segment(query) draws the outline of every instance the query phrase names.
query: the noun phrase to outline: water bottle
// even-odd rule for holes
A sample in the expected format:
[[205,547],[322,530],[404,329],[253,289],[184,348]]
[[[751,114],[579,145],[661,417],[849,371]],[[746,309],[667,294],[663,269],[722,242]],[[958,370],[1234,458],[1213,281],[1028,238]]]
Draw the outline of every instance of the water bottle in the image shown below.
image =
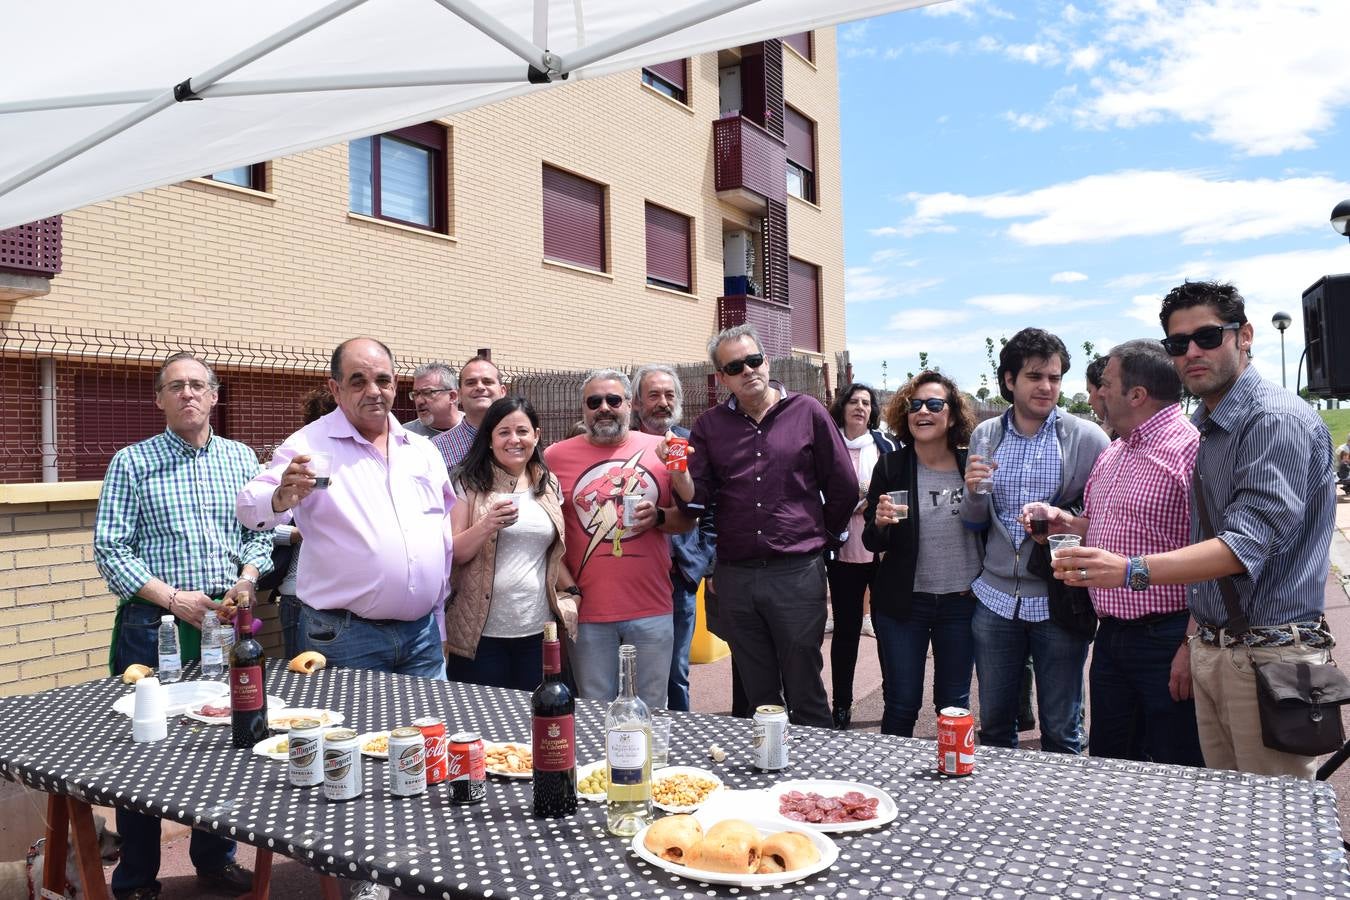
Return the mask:
[[221,623],[218,628],[219,640],[221,651],[222,673],[228,670],[232,649],[236,640],[235,627],[233,623]]
[[158,653],[159,667],[158,676],[161,683],[166,684],[179,681],[182,673],[182,664],[175,618],[173,615],[163,615],[158,634]]
[[225,630],[220,624],[215,611],[207,611],[203,619],[201,643],[201,672],[203,677],[213,679],[220,677],[224,668],[224,658],[222,644],[222,635]]

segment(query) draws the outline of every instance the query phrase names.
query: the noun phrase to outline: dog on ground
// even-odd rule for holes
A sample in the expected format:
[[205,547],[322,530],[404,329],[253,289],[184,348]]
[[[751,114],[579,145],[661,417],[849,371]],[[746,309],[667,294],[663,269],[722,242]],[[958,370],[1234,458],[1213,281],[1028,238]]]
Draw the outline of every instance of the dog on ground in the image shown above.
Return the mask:
[[[40,840],[33,845],[26,859],[8,862],[0,862],[0,900],[43,900],[42,888],[46,859],[43,849],[44,840]],[[94,816],[100,856],[105,863],[115,862],[120,856],[121,838],[108,828],[103,817]],[[66,867],[66,898],[78,898],[83,896],[75,853],[73,833],[67,850]]]

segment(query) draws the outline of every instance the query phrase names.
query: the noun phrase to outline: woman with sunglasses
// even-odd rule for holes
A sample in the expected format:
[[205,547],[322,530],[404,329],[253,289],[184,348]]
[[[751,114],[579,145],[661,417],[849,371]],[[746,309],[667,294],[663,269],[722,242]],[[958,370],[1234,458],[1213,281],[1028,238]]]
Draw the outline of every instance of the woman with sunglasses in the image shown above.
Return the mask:
[[[981,536],[964,528],[958,513],[964,493],[965,448],[974,425],[973,411],[954,383],[936,371],[923,371],[898,392],[887,407],[885,420],[903,444],[899,450],[881,457],[870,481],[864,517],[863,545],[881,556],[871,586],[871,606],[883,676],[883,734],[912,736],[921,704],[928,647],[932,645],[935,669],[933,697],[936,708],[969,706],[975,652],[970,623],[977,603],[969,587],[982,568]],[[889,491],[907,490],[908,506],[894,504]]]
[[564,529],[558,481],[548,470],[539,449],[539,419],[529,400],[514,396],[496,400],[488,409],[463,462],[452,471],[452,483],[459,501],[450,512],[454,538],[451,602],[446,611],[448,679],[484,685],[530,690],[537,686],[542,668],[542,626],[556,617],[562,621],[570,637],[575,637],[577,614],[573,580],[562,562]]
[[859,501],[850,522],[848,541],[826,561],[833,623],[830,657],[833,705],[832,718],[835,729],[845,729],[850,725],[854,677],[860,639],[863,630],[865,594],[874,572],[874,554],[862,544],[863,514],[868,486],[874,467],[881,456],[896,449],[895,442],[878,430],[879,408],[874,390],[865,384],[854,383],[838,393],[829,411],[848,448],[859,486]]

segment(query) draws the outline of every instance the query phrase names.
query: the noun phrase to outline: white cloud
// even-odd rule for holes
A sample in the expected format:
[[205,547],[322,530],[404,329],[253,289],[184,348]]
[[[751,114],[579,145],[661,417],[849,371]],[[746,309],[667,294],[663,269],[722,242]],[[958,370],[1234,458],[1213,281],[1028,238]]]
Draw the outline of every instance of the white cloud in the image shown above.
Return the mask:
[[1102,51],[1097,46],[1089,46],[1075,50],[1071,53],[1068,68],[1070,72],[1077,70],[1089,71],[1096,67],[1102,57]]
[[1050,278],[1051,283],[1072,283],[1084,281],[1088,279],[1087,275],[1083,273],[1074,271],[1061,271],[1053,274]]
[[1012,111],[1007,111],[1002,114],[1002,118],[1018,129],[1038,132],[1049,126],[1052,122],[1048,117],[1030,113],[1016,113]]
[[957,309],[913,308],[898,312],[891,316],[885,327],[887,331],[910,331],[918,333],[944,328],[968,322],[974,315],[970,311]]
[[997,19],[1010,20],[1016,18],[1011,13],[986,0],[947,0],[922,7],[921,11],[926,15],[938,17],[957,16],[966,20],[974,20],[982,15]]
[[1058,315],[1062,313],[1086,309],[1104,305],[1108,301],[1096,300],[1076,300],[1057,295],[1006,293],[974,296],[966,300],[966,304],[997,315],[1025,315],[1034,313]]
[[942,283],[943,278],[902,278],[884,271],[878,271],[870,267],[851,267],[845,270],[845,302],[851,304],[856,304],[895,299],[919,294]]

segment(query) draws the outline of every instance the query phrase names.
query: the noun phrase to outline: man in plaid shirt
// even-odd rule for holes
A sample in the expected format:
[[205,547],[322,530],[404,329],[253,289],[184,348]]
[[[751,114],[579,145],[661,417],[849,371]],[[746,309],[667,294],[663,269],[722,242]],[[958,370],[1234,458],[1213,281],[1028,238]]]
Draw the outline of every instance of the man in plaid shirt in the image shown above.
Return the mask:
[[[1158,341],[1134,340],[1111,349],[1098,394],[1113,429],[1120,435],[1097,459],[1086,488],[1084,515],[1075,519],[1063,510],[1050,509],[1051,532],[1084,535],[1084,544],[1128,557],[1167,552],[1188,545],[1190,525],[1189,486],[1199,443],[1199,433],[1180,408],[1181,380]],[[1141,591],[1125,586],[1088,588],[1100,620],[1089,674],[1092,712],[1088,750],[1096,756],[1203,766],[1190,681],[1189,656],[1184,640],[1189,620],[1185,590],[1181,585],[1152,585]]]

